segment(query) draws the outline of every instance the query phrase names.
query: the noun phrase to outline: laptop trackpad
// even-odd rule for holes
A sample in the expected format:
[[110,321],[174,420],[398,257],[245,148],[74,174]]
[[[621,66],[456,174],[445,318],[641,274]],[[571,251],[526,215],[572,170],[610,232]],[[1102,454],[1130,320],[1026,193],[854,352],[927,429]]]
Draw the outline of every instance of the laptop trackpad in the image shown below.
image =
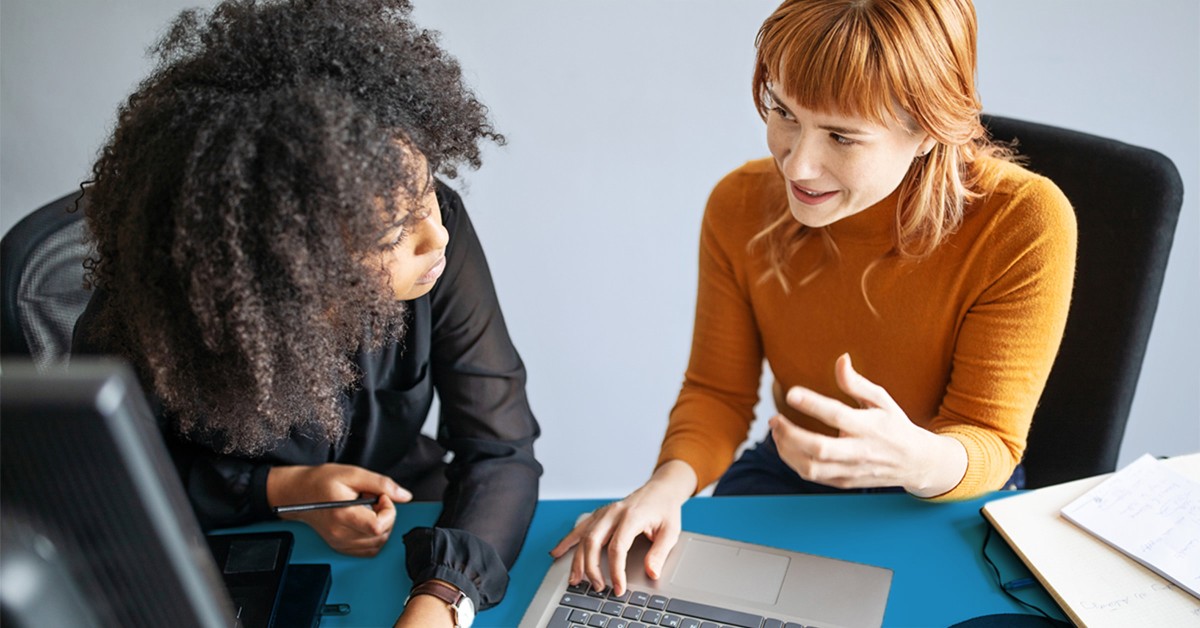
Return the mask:
[[671,580],[673,584],[771,605],[776,603],[791,559],[786,556],[700,540],[693,538],[688,541]]

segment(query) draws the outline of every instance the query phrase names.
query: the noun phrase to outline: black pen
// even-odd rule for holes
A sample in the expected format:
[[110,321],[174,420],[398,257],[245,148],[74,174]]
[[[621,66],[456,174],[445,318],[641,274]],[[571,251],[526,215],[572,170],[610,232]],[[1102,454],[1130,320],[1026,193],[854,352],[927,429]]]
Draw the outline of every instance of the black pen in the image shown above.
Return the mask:
[[379,498],[375,496],[369,496],[351,500],[322,502],[279,506],[272,508],[273,512],[277,514],[307,511],[314,510],[336,508],[361,505],[370,506],[374,504]]

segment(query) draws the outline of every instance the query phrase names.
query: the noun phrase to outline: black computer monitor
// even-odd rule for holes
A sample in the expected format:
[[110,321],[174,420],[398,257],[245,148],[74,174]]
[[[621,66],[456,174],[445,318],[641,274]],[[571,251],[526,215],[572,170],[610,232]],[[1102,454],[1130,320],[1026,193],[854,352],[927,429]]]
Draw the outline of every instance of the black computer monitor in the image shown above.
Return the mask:
[[7,628],[30,626],[93,626],[225,627],[237,624],[228,592],[134,375],[124,364],[114,361],[77,361],[68,368],[39,373],[33,366],[6,361],[0,374],[0,560],[0,623]]

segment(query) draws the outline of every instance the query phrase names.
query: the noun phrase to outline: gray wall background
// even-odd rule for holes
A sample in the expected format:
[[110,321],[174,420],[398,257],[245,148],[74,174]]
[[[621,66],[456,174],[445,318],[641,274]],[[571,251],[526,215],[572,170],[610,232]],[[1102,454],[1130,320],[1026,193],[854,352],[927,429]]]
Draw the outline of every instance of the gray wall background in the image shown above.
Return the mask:
[[[721,175],[747,160],[767,155],[763,128],[751,105],[749,86],[755,31],[777,0],[509,0],[493,3],[458,0],[416,0],[418,22],[440,31],[510,144],[488,150],[485,167],[458,182],[483,238],[512,334],[529,368],[531,400],[544,428],[538,454],[544,463],[543,498],[621,496],[647,478],[686,364],[691,335],[699,221],[708,192]],[[1200,241],[1200,164],[1200,6],[1193,0],[977,0],[980,28],[980,87],[987,111],[1096,133],[1158,150],[1175,160],[1185,180],[1185,204],[1121,457],[1121,465],[1146,452],[1171,456],[1200,450]],[[0,230],[6,231],[29,211],[73,189],[86,175],[122,101],[151,66],[144,52],[179,9],[209,0],[5,0],[0,5]],[[754,436],[761,436],[772,409],[761,403]]]

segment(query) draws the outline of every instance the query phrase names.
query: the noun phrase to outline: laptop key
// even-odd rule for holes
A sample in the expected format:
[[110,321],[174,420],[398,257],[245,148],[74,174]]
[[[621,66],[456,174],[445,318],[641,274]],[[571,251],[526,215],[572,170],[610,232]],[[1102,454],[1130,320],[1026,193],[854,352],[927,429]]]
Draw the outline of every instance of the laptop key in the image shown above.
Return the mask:
[[662,617],[659,623],[662,626],[666,626],[670,628],[679,628],[682,618],[676,615],[666,614],[662,616]]
[[570,612],[569,621],[574,624],[586,624],[591,615],[590,613],[577,609]]
[[705,621],[700,624],[700,628],[722,628],[718,624],[711,622]]
[[624,619],[615,617],[610,619],[608,623],[606,628],[628,628],[628,621]]
[[647,625],[639,622],[634,622],[630,624],[628,628],[650,628]]
[[651,610],[645,610],[642,614],[640,619],[643,622],[650,625],[658,625],[663,614],[659,611]]
[[654,595],[650,597],[646,606],[651,609],[661,611],[665,610],[669,599],[660,595]]
[[615,616],[619,616],[623,607],[618,602],[607,601],[602,604],[601,612],[607,615]]
[[631,593],[629,604],[635,605],[641,607],[645,607],[649,600],[649,594],[639,591]]
[[690,618],[684,618],[680,621],[679,628],[700,628],[700,621],[696,619]]
[[606,628],[606,624],[608,619],[605,615],[596,614],[591,616],[589,620],[587,625],[592,628]]
[[776,619],[771,619],[769,618],[764,621],[763,628],[783,628],[783,622]]
[[690,616],[743,628],[759,628],[763,622],[763,617],[747,613],[679,599],[670,599],[666,611]]
[[606,598],[611,591],[611,587],[604,587],[602,590],[598,591],[590,587],[589,587],[586,594],[587,596],[601,598]]
[[555,610],[546,628],[569,628],[569,616],[572,610],[566,607],[559,606]]
[[590,584],[586,580],[582,580],[577,584],[573,585],[569,584],[567,586],[567,591],[571,593],[578,594],[586,594],[590,588]]
[[560,601],[560,605],[595,612],[600,610],[602,604],[601,600],[584,596],[565,594]]
[[633,606],[627,606],[623,611],[621,615],[622,618],[633,620],[637,620],[640,619],[641,613],[641,609],[637,607]]

